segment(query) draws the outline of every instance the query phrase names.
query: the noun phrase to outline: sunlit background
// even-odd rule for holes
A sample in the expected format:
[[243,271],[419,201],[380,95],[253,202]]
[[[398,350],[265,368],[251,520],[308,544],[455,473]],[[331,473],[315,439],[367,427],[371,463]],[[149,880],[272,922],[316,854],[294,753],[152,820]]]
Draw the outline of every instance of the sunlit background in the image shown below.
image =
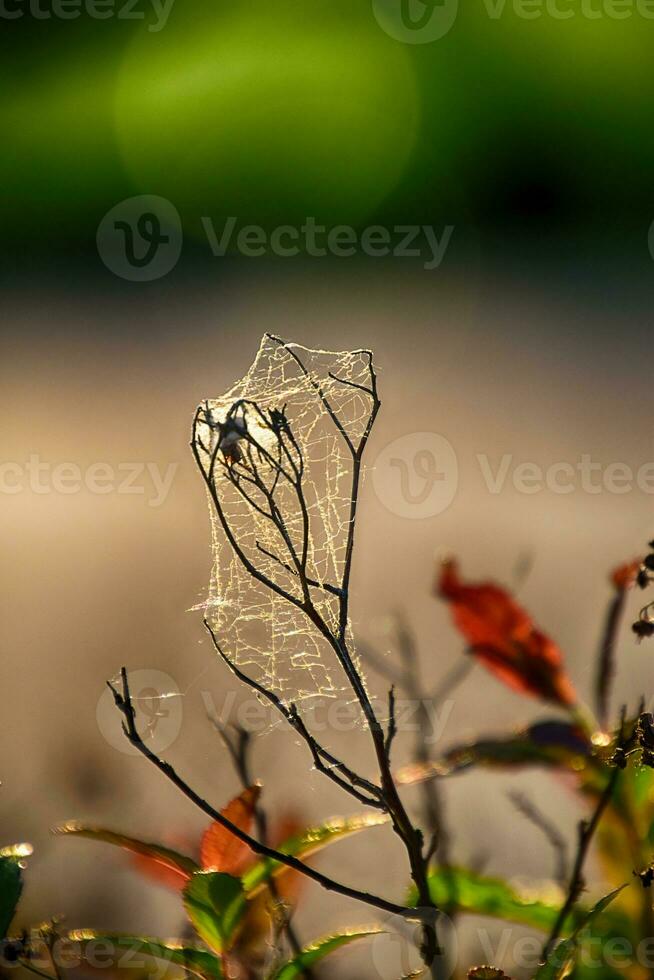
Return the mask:
[[[0,197],[3,313],[0,346],[2,461],[24,466],[32,453],[48,464],[151,464],[172,476],[160,505],[147,475],[136,482],[144,492],[2,492],[1,499],[2,738],[1,843],[27,838],[35,844],[21,916],[26,924],[61,912],[68,924],[172,936],[181,928],[178,899],[138,878],[121,855],[96,843],[52,838],[48,828],[73,817],[173,843],[196,837],[207,822],[143,761],[123,753],[119,735],[106,737],[96,714],[105,683],[122,666],[165,671],[182,693],[182,725],[166,756],[215,803],[222,806],[239,788],[224,748],[205,718],[208,703],[220,710],[236,687],[212,653],[194,605],[206,595],[211,557],[207,506],[188,446],[193,410],[200,399],[221,394],[248,368],[264,331],[328,349],[374,348],[383,406],[368,452],[353,583],[353,616],[358,635],[386,653],[385,618],[401,610],[415,627],[427,684],[436,684],[464,655],[446,610],[433,595],[434,564],[445,552],[459,555],[465,574],[518,586],[523,601],[561,646],[578,690],[589,698],[612,566],[639,554],[652,535],[652,494],[640,490],[588,493],[577,479],[571,493],[517,491],[511,480],[518,464],[617,463],[637,469],[654,458],[650,418],[652,265],[647,236],[654,214],[651,79],[652,23],[643,16],[589,18],[574,1],[570,19],[519,17],[509,2],[497,17],[479,0],[461,6],[447,34],[431,43],[405,43],[384,31],[370,3],[352,0],[215,3],[175,0],[166,18],[141,0],[144,19],[40,18],[29,12],[2,25]],[[455,859],[521,880],[549,878],[552,857],[506,797],[509,789],[523,787],[572,839],[578,814],[573,797],[543,774],[456,776],[444,788]],[[307,221],[363,229],[414,224],[453,229],[444,257],[435,269],[418,257],[332,256],[212,255],[202,217],[220,231],[228,217],[271,230]],[[99,254],[95,236],[103,216],[127,197],[159,194],[178,209],[184,243],[175,268],[151,282],[131,282],[110,271]],[[443,435],[458,457],[458,487],[447,510],[416,520],[389,481],[373,487],[373,465],[393,439],[423,432]],[[307,753],[281,729],[256,740],[255,765],[270,812],[292,811],[311,821],[352,809],[350,800],[310,770]],[[476,668],[452,696],[436,751],[474,733],[510,728],[545,712]],[[388,830],[335,846],[320,862],[337,878],[401,899],[406,879],[402,853]],[[367,909],[307,885],[296,921],[303,939],[374,918]],[[654,675],[647,644],[638,647],[625,627],[614,704],[648,691]],[[383,977],[364,950],[324,967],[323,976]],[[366,735],[334,733],[332,744],[372,770]],[[497,493],[488,491],[480,454],[495,471],[509,454],[509,477]],[[410,759],[410,738],[397,742],[397,763]],[[385,685],[370,669],[369,686],[383,697]]]

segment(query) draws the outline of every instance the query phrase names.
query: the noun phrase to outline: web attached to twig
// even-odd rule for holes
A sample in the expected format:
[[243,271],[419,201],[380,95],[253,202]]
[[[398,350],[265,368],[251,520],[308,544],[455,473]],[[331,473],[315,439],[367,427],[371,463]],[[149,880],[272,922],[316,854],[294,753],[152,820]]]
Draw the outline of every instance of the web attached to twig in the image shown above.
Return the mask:
[[[357,454],[368,436],[378,402],[370,351],[334,352],[310,350],[265,334],[253,364],[244,377],[221,397],[203,402],[196,413],[192,446],[209,490],[214,558],[205,615],[227,658],[285,701],[338,695],[346,686],[334,650],[316,621],[324,623],[332,636],[341,636],[353,657],[349,623],[343,620],[343,578],[351,557],[350,535],[353,479]],[[306,614],[310,606],[318,617]]]

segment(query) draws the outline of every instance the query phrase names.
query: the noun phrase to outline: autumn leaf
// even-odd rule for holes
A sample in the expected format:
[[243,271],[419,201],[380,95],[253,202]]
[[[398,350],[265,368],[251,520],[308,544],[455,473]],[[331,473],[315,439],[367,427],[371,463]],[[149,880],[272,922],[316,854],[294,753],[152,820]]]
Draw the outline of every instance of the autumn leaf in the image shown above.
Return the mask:
[[[249,962],[259,955],[267,946],[270,936],[271,920],[270,915],[271,903],[270,894],[263,890],[253,897],[249,898],[235,946],[237,954]],[[288,840],[299,836],[306,825],[299,815],[292,811],[288,811],[272,822],[269,842],[275,849]],[[279,875],[275,883],[276,893],[289,913],[297,903],[302,886],[306,879],[297,871],[286,868],[284,874]],[[253,866],[257,859],[253,856]]]
[[128,852],[136,870],[155,881],[179,891],[184,888],[194,873],[200,868],[191,857],[157,843],[146,842],[112,830],[82,824],[76,821],[71,821],[53,829],[55,835],[66,835],[102,841],[122,848]]
[[157,859],[149,857],[139,853],[130,854],[131,865],[137,873],[156,884],[181,892],[188,883],[190,876],[185,872],[161,862]]
[[[218,822],[213,822],[202,836],[200,858],[202,868],[207,871],[219,871],[225,873],[238,874],[253,855],[249,847]],[[261,789],[260,785],[256,784],[247,788],[220,811],[224,817],[244,832],[249,833],[251,828],[255,810]]]
[[611,582],[618,592],[626,591],[635,584],[639,570],[643,562],[642,557],[622,564],[614,569],[611,574]]
[[438,595],[450,603],[454,623],[465,638],[472,654],[499,679],[515,690],[567,707],[576,704],[576,694],[564,667],[561,650],[550,638],[536,627],[531,617],[504,589],[491,583],[464,584],[459,577],[456,562],[449,560],[443,564],[437,588]]

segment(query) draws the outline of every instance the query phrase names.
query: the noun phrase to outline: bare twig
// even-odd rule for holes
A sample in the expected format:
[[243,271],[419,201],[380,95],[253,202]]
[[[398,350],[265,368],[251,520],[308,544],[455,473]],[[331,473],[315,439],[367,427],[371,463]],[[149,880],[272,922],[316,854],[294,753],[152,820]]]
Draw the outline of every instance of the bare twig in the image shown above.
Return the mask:
[[[612,797],[620,772],[619,765],[614,765],[606,785],[589,820],[581,820],[578,826],[578,840],[576,856],[569,882],[565,900],[559,911],[549,936],[543,948],[541,959],[545,963],[553,949],[563,929],[566,920],[576,903],[583,888],[583,871],[586,858],[594,835],[602,816]],[[626,741],[624,730],[625,711],[623,708],[620,734],[618,740],[618,748],[623,748]]]
[[108,682],[118,709],[124,717],[123,730],[128,741],[147,759],[154,765],[192,802],[207,815],[248,846],[255,854],[284,865],[315,881],[324,888],[392,914],[415,920],[421,920],[417,910],[398,905],[383,898],[339,883],[318,871],[299,859],[281,852],[259,841],[241,829],[205,800],[182,779],[170,764],[156,755],[143,741],[137,729],[134,709],[129,688],[127,672],[124,666],[121,670],[121,690]]
[[394,739],[397,734],[397,725],[395,711],[395,691],[394,686],[390,687],[388,695],[388,721],[385,745],[386,755],[390,765],[390,759],[392,744]]
[[[229,753],[243,790],[247,789],[254,784],[250,762],[251,734],[241,725],[233,726],[233,735],[216,719],[210,718]],[[289,910],[284,909],[281,918],[281,931],[286,934],[292,952],[297,956],[301,951],[302,947],[294,928]],[[258,800],[253,808],[258,840],[266,845],[269,841],[268,832],[268,817],[265,809]],[[274,906],[281,909],[283,904],[275,879],[271,877],[267,885]],[[312,980],[314,974],[310,968],[305,968],[303,974],[307,980]]]
[[605,623],[597,663],[597,670],[595,682],[595,700],[597,717],[602,730],[606,730],[608,724],[609,706],[609,698],[615,672],[615,649],[620,626],[626,603],[626,589],[617,589],[610,601],[606,614]]
[[315,767],[360,802],[379,809],[385,809],[380,788],[365,778],[360,776],[349,767],[321,746],[305,725],[295,705],[288,706],[274,693],[248,675],[226,655],[209,623],[205,619],[204,624],[211,638],[216,651],[236,677],[255,691],[278,711],[307,744],[311,752]]
[[[439,949],[435,931],[436,907],[430,895],[422,833],[414,826],[399,795],[388,759],[390,743],[376,714],[348,645],[349,596],[363,455],[380,406],[371,351],[358,351],[366,360],[370,386],[332,375],[331,380],[369,396],[370,410],[361,436],[352,438],[320,382],[306,365],[295,347],[270,334],[267,338],[279,346],[290,356],[316,395],[346,446],[351,459],[351,479],[341,582],[328,588],[337,598],[337,627],[328,622],[313,600],[312,590],[319,584],[307,571],[311,529],[309,508],[303,488],[304,455],[284,411],[267,415],[255,402],[243,399],[232,406],[224,422],[213,422],[208,405],[195,414],[192,449],[204,479],[219,523],[236,558],[252,578],[301,611],[333,651],[355,695],[369,729],[379,769],[379,786],[362,779],[324,750],[307,730],[295,707],[286,705],[279,697],[243,673],[213,640],[219,652],[232,671],[271,703],[298,732],[311,749],[316,767],[349,793],[367,804],[388,811],[394,830],[405,846],[420,905],[432,914],[432,923],[424,925],[421,951],[426,965],[432,967]],[[291,586],[281,585],[254,564],[241,547],[231,527],[215,480],[218,471],[263,519],[270,522],[285,552],[283,556],[258,546],[258,550],[289,574]],[[250,410],[267,431],[273,450],[256,440],[245,425],[240,425],[240,434],[246,446],[243,461],[220,466],[219,452],[224,433]],[[287,520],[275,493],[281,482],[291,487],[300,512]],[[219,431],[210,455],[197,429],[201,423]],[[299,541],[292,540],[287,527],[298,527],[298,516],[302,531]]]
[[565,885],[568,879],[568,849],[566,840],[556,827],[545,815],[540,812],[533,802],[520,792],[510,790],[508,794],[509,798],[519,812],[543,833],[555,852],[555,869],[554,878],[560,884]]

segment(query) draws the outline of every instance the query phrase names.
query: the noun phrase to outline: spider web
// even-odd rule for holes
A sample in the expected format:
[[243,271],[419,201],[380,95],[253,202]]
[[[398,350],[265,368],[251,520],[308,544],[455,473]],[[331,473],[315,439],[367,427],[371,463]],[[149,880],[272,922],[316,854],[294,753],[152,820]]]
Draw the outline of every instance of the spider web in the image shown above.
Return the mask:
[[[372,424],[374,377],[370,351],[332,352],[305,348],[265,334],[249,372],[222,396],[202,403],[196,415],[193,445],[209,491],[213,550],[212,574],[204,610],[206,619],[228,659],[286,702],[341,695],[346,682],[330,643],[289,597],[301,602],[304,593],[293,555],[304,559],[304,573],[313,606],[333,635],[338,635],[340,623],[340,591],[346,561],[353,471],[353,455]],[[251,477],[254,472],[282,515],[282,532],[269,517],[270,497],[252,485]],[[292,460],[300,471],[301,504],[297,486],[278,472],[280,466],[293,475]],[[357,668],[349,621],[344,630],[344,640]],[[238,442],[237,459],[231,456],[230,439]],[[246,429],[247,438],[235,438]]]

